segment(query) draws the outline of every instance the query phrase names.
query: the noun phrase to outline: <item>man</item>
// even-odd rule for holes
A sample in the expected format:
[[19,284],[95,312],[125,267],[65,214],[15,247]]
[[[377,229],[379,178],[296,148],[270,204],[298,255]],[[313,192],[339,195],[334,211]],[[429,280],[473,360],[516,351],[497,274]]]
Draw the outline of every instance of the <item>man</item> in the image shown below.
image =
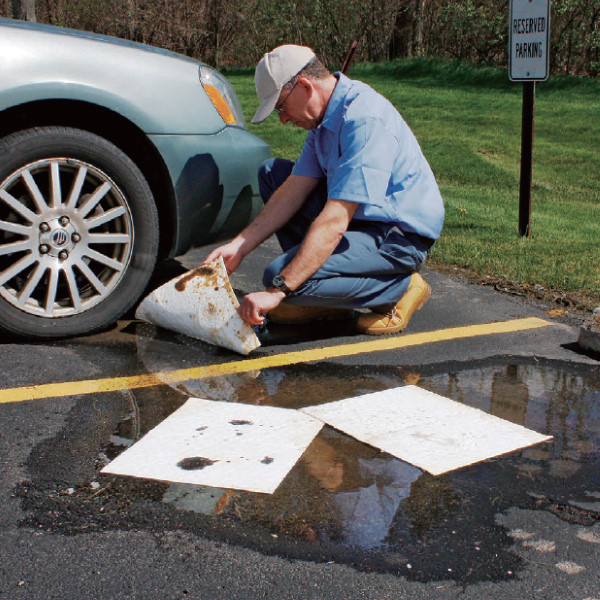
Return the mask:
[[261,123],[275,110],[283,124],[290,122],[309,131],[301,155],[295,163],[277,158],[265,162],[259,173],[259,185],[265,206],[255,220],[232,241],[212,251],[205,262],[221,257],[231,274],[245,256],[275,232],[284,252],[266,268],[263,279],[266,290],[245,295],[238,312],[249,325],[263,324],[265,313],[273,322],[302,323],[316,319],[348,317],[356,307],[371,309],[358,317],[357,330],[368,335],[402,332],[414,312],[426,302],[432,290],[417,272],[441,231],[444,215],[443,202],[434,177],[411,131],[391,104],[367,85],[327,71],[310,48],[285,44],[264,55],[255,71],[256,90],[261,102],[252,122]]

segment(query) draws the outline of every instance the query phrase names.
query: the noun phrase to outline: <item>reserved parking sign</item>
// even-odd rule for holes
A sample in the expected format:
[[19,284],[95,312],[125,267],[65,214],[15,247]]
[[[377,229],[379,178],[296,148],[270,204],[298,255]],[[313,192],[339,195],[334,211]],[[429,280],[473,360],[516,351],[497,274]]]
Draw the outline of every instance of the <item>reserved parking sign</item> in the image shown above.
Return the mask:
[[549,75],[549,44],[550,22],[550,0],[511,0],[510,5],[509,40],[509,79],[515,81],[542,81],[547,79]]

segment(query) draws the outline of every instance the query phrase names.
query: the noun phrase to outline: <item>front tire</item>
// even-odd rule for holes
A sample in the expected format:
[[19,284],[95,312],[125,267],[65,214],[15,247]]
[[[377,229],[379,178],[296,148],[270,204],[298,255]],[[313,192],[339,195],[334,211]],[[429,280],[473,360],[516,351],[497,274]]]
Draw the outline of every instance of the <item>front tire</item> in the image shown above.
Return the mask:
[[152,193],[142,173],[132,160],[111,142],[85,130],[62,127],[44,127],[17,132],[0,140],[0,328],[27,338],[55,338],[78,335],[102,329],[115,322],[140,298],[155,266],[159,239],[158,217]]

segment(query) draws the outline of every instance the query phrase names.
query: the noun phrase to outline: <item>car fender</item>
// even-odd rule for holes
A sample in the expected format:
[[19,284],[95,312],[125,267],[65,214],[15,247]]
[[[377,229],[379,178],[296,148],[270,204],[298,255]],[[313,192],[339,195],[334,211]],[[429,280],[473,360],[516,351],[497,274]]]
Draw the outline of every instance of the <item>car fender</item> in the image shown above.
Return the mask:
[[144,103],[134,102],[111,90],[102,89],[91,85],[78,82],[49,82],[30,83],[11,89],[9,93],[4,94],[0,91],[0,105],[3,110],[38,102],[50,100],[59,100],[78,101],[103,107],[122,116],[134,124],[142,131],[147,134],[154,134],[159,133],[166,134],[161,117],[156,111],[148,110]]
[[0,38],[0,54],[3,58],[0,64],[0,110],[35,101],[68,98],[93,103],[119,113],[134,123],[147,134],[190,134],[194,135],[213,134],[223,129],[225,124],[204,91],[199,78],[200,63],[189,58],[114,38],[107,38],[45,26],[25,27],[2,27]]

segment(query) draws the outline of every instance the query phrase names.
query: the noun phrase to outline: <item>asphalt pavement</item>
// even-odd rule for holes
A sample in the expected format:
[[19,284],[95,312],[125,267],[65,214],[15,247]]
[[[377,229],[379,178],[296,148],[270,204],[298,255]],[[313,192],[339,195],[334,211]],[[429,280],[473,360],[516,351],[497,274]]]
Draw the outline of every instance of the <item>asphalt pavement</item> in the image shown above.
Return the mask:
[[[425,269],[424,276],[433,288],[433,296],[402,335],[386,337],[387,347],[374,345],[374,338],[354,334],[351,322],[321,324],[317,327],[269,327],[261,335],[262,345],[247,358],[125,318],[110,331],[81,338],[45,343],[26,343],[0,337],[0,599],[153,599],[198,598],[210,600],[415,599],[600,599],[600,361],[585,354],[577,344],[584,316]],[[484,462],[436,479],[331,429],[324,432],[310,452],[317,458],[304,457],[272,498],[223,490],[189,490],[153,481],[101,475],[98,470],[121,450],[125,440],[135,440],[161,422],[190,396],[256,404],[292,407],[400,386],[410,382],[554,436],[553,443]],[[270,240],[243,263],[231,282],[239,294],[259,289],[261,268],[276,249]],[[223,368],[218,377],[166,382],[148,382],[148,375],[214,366]],[[163,267],[153,285],[198,265],[207,250],[196,251]],[[336,486],[314,466],[330,451],[349,476]],[[375,522],[346,508],[363,505],[383,516]],[[240,370],[239,363],[257,358],[259,366]],[[368,535],[378,526],[383,533],[374,541]],[[98,392],[98,382],[110,382]]]

